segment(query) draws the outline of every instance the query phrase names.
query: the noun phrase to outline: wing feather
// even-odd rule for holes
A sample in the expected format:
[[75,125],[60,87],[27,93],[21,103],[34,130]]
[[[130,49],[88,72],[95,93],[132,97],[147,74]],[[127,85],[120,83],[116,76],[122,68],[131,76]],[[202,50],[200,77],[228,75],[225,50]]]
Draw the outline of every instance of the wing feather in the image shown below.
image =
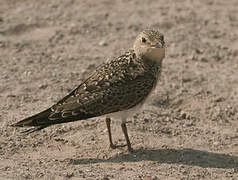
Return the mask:
[[[51,117],[66,118],[72,118],[72,117],[80,119],[82,112],[87,119],[87,113],[89,117],[94,117],[99,116],[110,113],[129,109],[143,101],[153,88],[153,87],[157,80],[157,76],[151,72],[151,67],[147,67],[139,61],[132,61],[133,57],[133,54],[126,54],[114,60],[101,66],[94,74],[67,96],[60,101],[52,107],[53,112]],[[57,116],[53,114],[57,114]]]

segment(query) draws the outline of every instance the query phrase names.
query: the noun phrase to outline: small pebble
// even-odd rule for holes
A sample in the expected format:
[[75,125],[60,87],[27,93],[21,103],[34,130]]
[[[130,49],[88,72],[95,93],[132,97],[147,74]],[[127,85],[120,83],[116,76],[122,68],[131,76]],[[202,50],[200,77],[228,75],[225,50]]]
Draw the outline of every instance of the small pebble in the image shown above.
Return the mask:
[[105,40],[101,40],[99,43],[100,46],[107,46],[108,45],[106,41]]

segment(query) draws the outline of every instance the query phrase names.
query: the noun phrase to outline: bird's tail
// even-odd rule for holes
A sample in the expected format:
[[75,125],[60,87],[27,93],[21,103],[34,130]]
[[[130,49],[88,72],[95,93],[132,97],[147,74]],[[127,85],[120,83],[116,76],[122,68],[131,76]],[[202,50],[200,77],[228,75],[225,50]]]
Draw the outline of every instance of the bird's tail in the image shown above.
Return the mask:
[[37,114],[30,117],[24,119],[16,123],[11,125],[11,126],[16,127],[20,127],[35,126],[35,128],[24,131],[26,133],[30,133],[36,131],[38,131],[47,127],[51,125],[52,125],[52,123],[49,119],[50,113],[51,115],[51,110],[49,109],[46,110],[41,112]]
[[33,132],[38,131],[55,124],[58,124],[70,122],[78,120],[81,120],[93,117],[95,116],[91,114],[86,114],[82,112],[80,115],[80,117],[78,116],[70,116],[63,118],[62,117],[61,113],[52,113],[51,109],[50,108],[48,109],[30,117],[24,119],[16,123],[11,125],[11,126],[16,127],[28,127],[33,126],[33,128],[22,132],[27,133],[29,133],[28,134]]

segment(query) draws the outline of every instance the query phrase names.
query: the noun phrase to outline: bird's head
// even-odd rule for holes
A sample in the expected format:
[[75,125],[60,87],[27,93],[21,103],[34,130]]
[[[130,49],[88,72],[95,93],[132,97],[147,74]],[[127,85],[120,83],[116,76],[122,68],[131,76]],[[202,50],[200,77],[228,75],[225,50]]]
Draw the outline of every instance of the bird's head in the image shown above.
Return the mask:
[[158,63],[161,63],[165,55],[165,45],[164,38],[163,34],[156,30],[148,29],[146,29],[139,34],[136,39],[133,47],[137,57],[143,58],[155,61]]

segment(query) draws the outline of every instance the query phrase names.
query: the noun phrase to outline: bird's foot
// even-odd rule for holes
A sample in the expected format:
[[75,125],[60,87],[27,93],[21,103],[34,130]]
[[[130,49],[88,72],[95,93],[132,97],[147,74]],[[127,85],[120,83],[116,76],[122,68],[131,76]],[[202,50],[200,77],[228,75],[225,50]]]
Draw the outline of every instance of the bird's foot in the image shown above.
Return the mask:
[[[110,148],[113,149],[119,148],[127,146],[126,144],[122,145],[124,144],[120,145],[110,144]],[[132,153],[134,152],[133,148],[129,147],[128,146],[128,150],[131,154]]]
[[131,153],[135,152],[134,151],[134,149],[130,147],[129,149],[128,147],[128,151]]
[[127,145],[118,145],[110,144],[110,148],[113,149],[120,148],[121,147],[125,147]]

